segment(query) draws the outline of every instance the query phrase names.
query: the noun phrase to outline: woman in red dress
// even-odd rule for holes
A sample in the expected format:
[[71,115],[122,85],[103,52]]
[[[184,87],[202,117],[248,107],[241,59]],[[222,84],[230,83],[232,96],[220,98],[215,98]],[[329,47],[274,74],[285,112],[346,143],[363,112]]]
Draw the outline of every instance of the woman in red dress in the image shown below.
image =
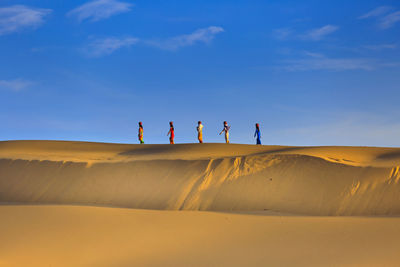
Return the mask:
[[174,128],[172,120],[170,123],[170,129],[167,135],[170,135],[170,144],[174,144],[174,136],[175,138],[174,132]]

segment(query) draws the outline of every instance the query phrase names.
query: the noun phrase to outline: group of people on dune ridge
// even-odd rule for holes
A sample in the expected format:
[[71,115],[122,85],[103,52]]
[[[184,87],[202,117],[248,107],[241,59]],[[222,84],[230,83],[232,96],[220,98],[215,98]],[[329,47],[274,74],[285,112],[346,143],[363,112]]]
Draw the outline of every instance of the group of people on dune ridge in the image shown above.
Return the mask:
[[[229,133],[230,127],[227,122],[228,121],[224,121],[223,124],[223,128],[221,132],[219,134],[220,136],[223,132],[225,136],[225,140],[228,145],[229,141]],[[175,133],[174,128],[173,122],[172,121],[168,124],[170,125],[170,129],[167,134],[168,137],[169,135],[170,144],[174,144]],[[259,123],[256,123],[255,128],[256,126],[255,134],[254,132],[254,136],[256,139],[256,143],[257,145],[261,145],[261,134],[259,126]],[[203,135],[202,131],[203,129],[203,125],[201,121],[198,121],[197,131],[198,133],[198,139],[199,143],[203,143]],[[144,144],[143,135],[143,126],[142,122],[139,122],[139,125],[138,136],[140,144]]]

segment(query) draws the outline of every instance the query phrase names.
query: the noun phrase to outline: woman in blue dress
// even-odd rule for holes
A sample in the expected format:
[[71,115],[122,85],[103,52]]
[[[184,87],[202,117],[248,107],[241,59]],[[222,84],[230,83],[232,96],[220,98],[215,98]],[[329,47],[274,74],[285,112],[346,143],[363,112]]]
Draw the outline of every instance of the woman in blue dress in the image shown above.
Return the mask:
[[255,137],[257,137],[257,145],[261,145],[261,135],[259,127],[259,123],[256,123],[256,130],[254,136]]

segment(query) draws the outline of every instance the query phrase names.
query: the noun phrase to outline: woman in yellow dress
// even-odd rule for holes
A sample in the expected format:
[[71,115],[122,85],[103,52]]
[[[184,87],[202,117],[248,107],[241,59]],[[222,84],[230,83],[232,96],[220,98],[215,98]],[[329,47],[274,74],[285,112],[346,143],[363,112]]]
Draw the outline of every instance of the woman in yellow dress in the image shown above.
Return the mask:
[[203,136],[202,132],[203,126],[201,122],[202,121],[198,121],[197,132],[198,130],[198,139],[199,143],[203,143]]

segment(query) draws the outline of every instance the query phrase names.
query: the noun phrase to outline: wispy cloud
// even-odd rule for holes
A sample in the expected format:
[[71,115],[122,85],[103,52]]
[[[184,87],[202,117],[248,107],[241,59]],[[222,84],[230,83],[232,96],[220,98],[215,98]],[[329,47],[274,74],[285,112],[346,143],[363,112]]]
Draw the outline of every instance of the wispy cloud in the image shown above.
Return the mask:
[[0,80],[0,89],[15,91],[20,91],[29,87],[34,84],[33,83],[33,82],[21,79],[17,79],[13,80]]
[[359,19],[365,19],[374,17],[378,17],[378,24],[379,28],[383,29],[387,29],[392,27],[393,26],[398,22],[400,22],[400,11],[396,11],[392,12],[393,8],[388,6],[380,6],[365,14],[359,17]]
[[400,21],[400,11],[396,11],[396,12],[391,13],[384,17],[380,20],[380,24],[379,24],[382,29],[387,29],[393,26],[398,22]]
[[286,61],[287,65],[283,68],[289,71],[301,71],[322,70],[335,71],[358,70],[372,70],[375,68],[368,59],[350,58],[313,58],[311,59],[304,59],[290,60]]
[[289,28],[281,28],[273,30],[273,37],[274,37],[279,40],[297,39],[304,40],[319,41],[330,34],[331,34],[335,32],[340,28],[337,26],[328,24],[322,27],[313,29],[305,33],[301,34],[297,34],[293,29]]
[[80,22],[87,20],[94,22],[105,19],[117,14],[128,12],[133,8],[133,4],[116,0],[94,0],[80,6],[74,9],[67,13],[67,17],[74,17]]
[[334,25],[326,25],[322,27],[314,29],[305,34],[301,36],[301,38],[307,40],[318,41],[322,39],[328,35],[331,34],[339,29],[339,27]]
[[125,47],[129,47],[137,43],[139,40],[138,38],[128,37],[123,38],[109,37],[111,38],[97,39],[90,43],[86,50],[87,55],[88,55],[92,57],[98,57],[111,54],[117,50]]
[[289,28],[279,28],[281,29],[276,29],[273,31],[273,35],[276,39],[281,40],[287,40],[291,35],[293,31]]
[[329,58],[322,54],[310,52],[304,52],[305,57],[300,58],[296,59],[292,59],[283,61],[283,66],[278,68],[288,71],[310,71],[319,70],[336,71],[359,70],[372,70],[376,68],[375,62],[373,60],[365,58]]
[[44,17],[51,13],[53,11],[50,9],[45,9],[33,8],[22,5],[15,5],[12,6],[0,8],[0,35],[9,34],[27,28],[36,28],[41,25],[44,21]]
[[210,27],[197,30],[190,34],[177,36],[163,40],[151,40],[141,39],[134,37],[125,37],[123,38],[111,37],[100,39],[96,39],[89,44],[84,50],[87,55],[91,57],[98,57],[107,55],[111,54],[117,50],[125,47],[126,48],[136,44],[140,44],[145,46],[149,46],[162,49],[174,51],[180,48],[193,45],[197,43],[209,43],[214,39],[215,35],[224,31],[222,27],[211,26]]
[[314,58],[325,58],[325,56],[323,54],[314,52],[306,51],[305,50],[304,55]]
[[379,7],[378,7],[365,14],[361,15],[363,16],[358,17],[358,19],[365,19],[373,17],[377,17],[383,15],[393,9],[389,6],[381,6]]
[[145,44],[163,49],[170,50],[176,50],[182,47],[190,46],[199,43],[208,43],[212,41],[216,35],[224,31],[223,27],[212,26],[205,28],[199,29],[190,34],[182,35],[166,39],[167,40],[158,40],[160,41],[150,40],[144,41]]
[[380,44],[378,45],[368,45],[362,46],[366,49],[378,51],[389,49],[395,49],[399,46],[396,44]]

